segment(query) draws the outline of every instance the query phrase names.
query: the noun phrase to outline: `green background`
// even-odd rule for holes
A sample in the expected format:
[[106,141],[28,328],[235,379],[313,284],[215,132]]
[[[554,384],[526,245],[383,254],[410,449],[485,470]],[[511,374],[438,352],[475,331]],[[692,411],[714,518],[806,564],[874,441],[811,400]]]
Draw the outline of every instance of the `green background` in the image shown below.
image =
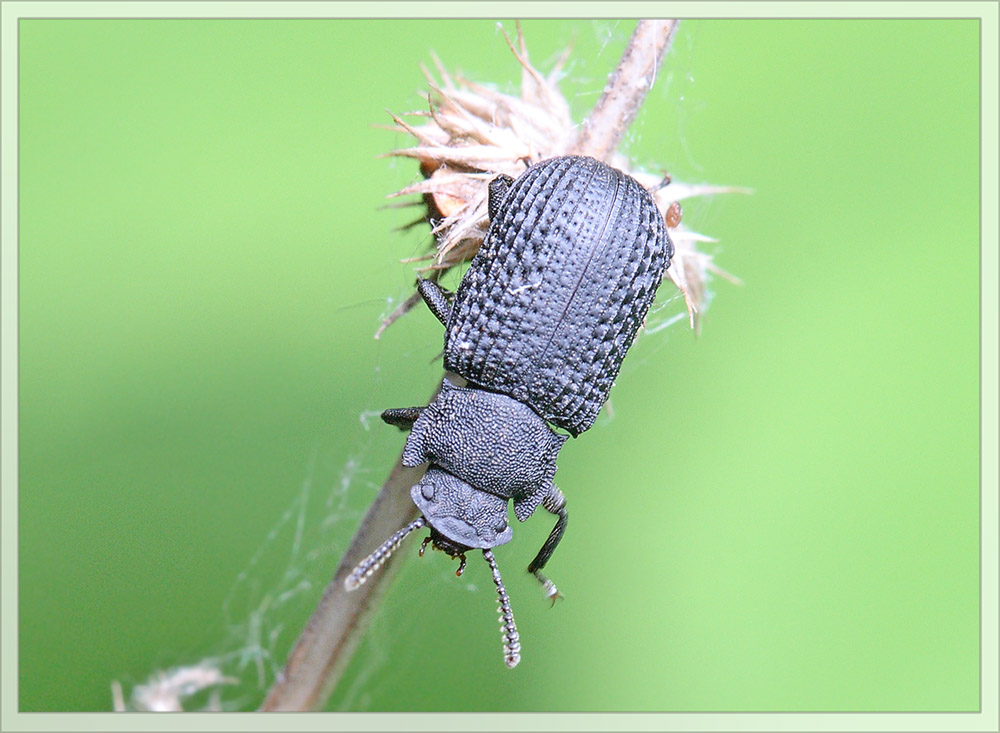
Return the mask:
[[[637,341],[597,427],[563,449],[558,476],[574,519],[548,570],[567,597],[551,609],[524,568],[551,526],[541,517],[515,527],[515,540],[497,552],[521,631],[524,661],[511,673],[501,663],[493,592],[485,564],[473,562],[460,581],[439,553],[416,560],[416,541],[330,704],[331,710],[966,711],[979,707],[979,117],[979,27],[976,21],[705,21],[685,21],[625,149],[639,165],[686,181],[749,185],[756,193],[687,202],[686,225],[720,240],[707,246],[743,286],[719,280],[698,337],[681,323]],[[372,419],[375,411],[423,402],[439,376],[440,326],[421,308],[372,340],[378,321],[408,291],[413,267],[397,261],[424,251],[427,227],[395,233],[417,210],[383,209],[385,195],[417,179],[415,164],[376,157],[409,139],[377,128],[393,112],[422,109],[420,68],[434,49],[449,68],[515,91],[520,72],[493,21],[20,21],[20,709],[109,710],[112,679],[130,689],[158,671],[211,658],[238,681],[223,692],[225,710],[256,706],[402,445],[402,435]],[[545,71],[571,39],[574,58],[561,84],[579,120],[593,104],[633,25],[626,21],[525,21],[532,59]]]

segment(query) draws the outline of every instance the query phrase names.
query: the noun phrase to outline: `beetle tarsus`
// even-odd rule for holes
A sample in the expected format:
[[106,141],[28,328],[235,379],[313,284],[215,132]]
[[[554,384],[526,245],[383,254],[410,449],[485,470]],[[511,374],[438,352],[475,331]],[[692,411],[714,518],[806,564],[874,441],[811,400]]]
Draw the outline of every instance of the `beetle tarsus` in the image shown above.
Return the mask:
[[554,583],[549,579],[538,571],[532,572],[542,585],[547,598],[551,601],[553,608],[557,600],[563,597]]

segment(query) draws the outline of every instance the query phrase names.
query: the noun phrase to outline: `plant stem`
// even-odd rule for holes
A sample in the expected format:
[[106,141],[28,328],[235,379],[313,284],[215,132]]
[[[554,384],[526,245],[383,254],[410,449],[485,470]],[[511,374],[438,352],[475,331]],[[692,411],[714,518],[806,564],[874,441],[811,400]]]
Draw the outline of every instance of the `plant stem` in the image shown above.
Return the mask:
[[380,571],[365,583],[351,592],[346,591],[344,581],[350,571],[386,538],[417,517],[418,512],[409,495],[409,488],[417,483],[424,472],[424,468],[406,468],[398,460],[363,519],[316,608],[293,648],[284,668],[269,691],[261,707],[260,711],[307,711],[320,709],[334,689],[364,630],[367,613],[377,605],[377,600],[389,583],[401,552],[389,557]]
[[617,67],[609,76],[605,89],[595,106],[582,125],[571,152],[606,160],[617,148],[625,132],[631,124],[655,80],[655,76],[665,54],[671,43],[678,21],[671,19],[638,20],[636,26]]
[[[334,689],[364,630],[366,618],[389,583],[401,553],[391,556],[379,572],[351,593],[345,590],[344,580],[354,567],[388,537],[417,517],[418,512],[409,496],[409,490],[422,476],[424,468],[404,468],[399,460],[362,521],[316,609],[297,641],[284,668],[260,707],[260,711],[306,711],[320,709]],[[606,159],[613,153],[649,91],[677,25],[677,20],[639,20],[619,63],[610,75],[604,91],[593,111],[584,122],[575,142],[567,152]]]

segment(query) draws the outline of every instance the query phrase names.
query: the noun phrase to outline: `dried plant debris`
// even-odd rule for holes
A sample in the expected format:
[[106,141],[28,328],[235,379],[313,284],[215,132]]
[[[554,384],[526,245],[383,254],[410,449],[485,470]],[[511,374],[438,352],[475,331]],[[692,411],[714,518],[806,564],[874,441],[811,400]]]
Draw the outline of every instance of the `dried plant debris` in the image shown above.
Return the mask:
[[[476,255],[488,227],[487,202],[488,182],[500,172],[516,177],[530,165],[550,157],[572,154],[577,128],[570,115],[569,106],[556,83],[570,50],[565,51],[547,76],[532,66],[519,25],[516,45],[504,31],[508,46],[522,67],[520,96],[513,96],[448,73],[439,60],[434,57],[440,82],[426,68],[422,68],[429,87],[427,110],[397,115],[389,112],[395,124],[388,129],[412,135],[416,145],[391,151],[388,156],[417,159],[423,180],[390,194],[390,198],[417,195],[408,205],[424,207],[423,215],[409,226],[429,221],[436,246],[433,251],[407,261],[426,262],[418,270],[422,277],[435,278]],[[635,171],[621,154],[616,154],[607,162],[628,173],[650,189],[667,222],[676,253],[666,275],[683,295],[692,328],[704,303],[706,278],[709,272],[736,280],[714,265],[711,255],[698,250],[698,243],[715,241],[689,229],[679,221],[679,200],[718,193],[749,192],[737,187],[690,184],[670,180],[663,175]],[[420,301],[416,292],[385,318],[374,337]]]
[[221,686],[238,684],[238,680],[223,674],[218,665],[211,660],[205,660],[195,665],[177,667],[155,673],[143,684],[136,685],[126,700],[122,684],[117,680],[112,682],[113,709],[117,712],[184,712],[186,701],[204,691],[211,691],[206,706],[197,709],[208,711],[222,711]]

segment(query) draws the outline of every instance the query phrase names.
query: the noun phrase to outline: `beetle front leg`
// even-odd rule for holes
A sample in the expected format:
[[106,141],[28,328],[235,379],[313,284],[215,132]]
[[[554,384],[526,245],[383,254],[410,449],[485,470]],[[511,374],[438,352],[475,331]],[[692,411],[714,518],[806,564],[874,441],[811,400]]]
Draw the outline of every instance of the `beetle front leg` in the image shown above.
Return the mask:
[[387,409],[381,413],[381,419],[388,424],[393,425],[405,431],[411,429],[413,424],[425,408],[423,407],[411,407],[407,408],[399,408]]
[[451,305],[445,290],[434,280],[420,278],[417,283],[417,290],[431,311],[435,316],[443,325],[447,325],[451,314]]
[[549,560],[564,534],[568,520],[565,496],[553,483],[549,492],[543,500],[542,505],[546,510],[558,517],[556,524],[536,556],[528,566],[528,572],[532,573],[542,584],[548,597],[554,602],[559,595],[557,587],[548,578],[541,574],[541,570]]

